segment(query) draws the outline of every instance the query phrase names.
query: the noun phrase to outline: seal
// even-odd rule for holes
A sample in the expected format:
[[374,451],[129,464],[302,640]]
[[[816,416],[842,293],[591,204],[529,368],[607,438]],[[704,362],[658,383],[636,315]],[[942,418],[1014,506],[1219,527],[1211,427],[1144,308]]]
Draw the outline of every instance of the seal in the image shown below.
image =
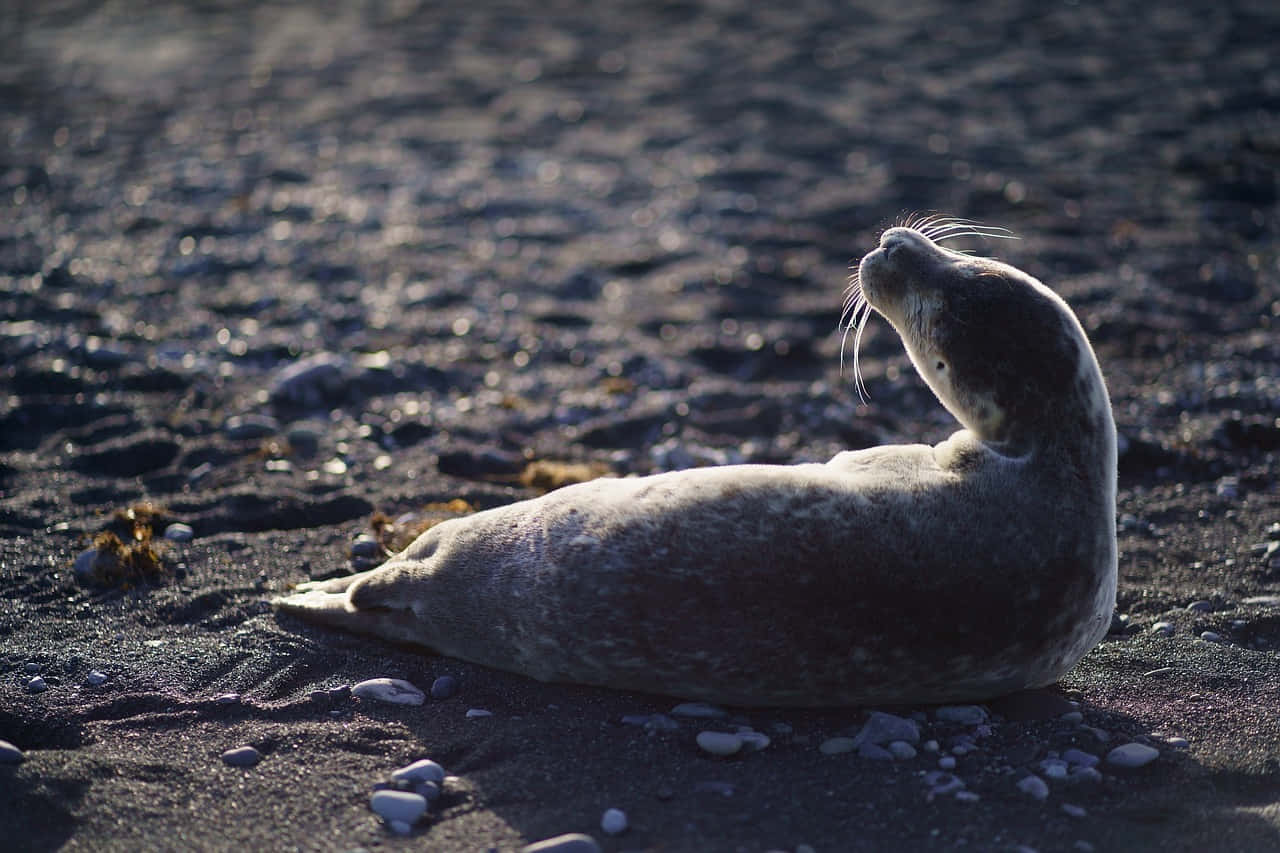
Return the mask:
[[585,483],[436,525],[378,568],[347,577],[303,584],[276,603],[280,610],[336,627],[425,646],[439,653],[542,680],[607,686],[743,706],[826,706],[978,700],[1055,682],[1104,636],[1109,628],[1116,590],[1115,430],[1102,374],[1082,328],[1064,301],[1037,280],[1010,265],[944,248],[939,241],[966,231],[959,219],[889,228],[860,264],[849,302],[859,337],[872,309],[893,325],[920,375],[963,428],[937,445],[890,445],[840,453],[825,464],[723,466]]

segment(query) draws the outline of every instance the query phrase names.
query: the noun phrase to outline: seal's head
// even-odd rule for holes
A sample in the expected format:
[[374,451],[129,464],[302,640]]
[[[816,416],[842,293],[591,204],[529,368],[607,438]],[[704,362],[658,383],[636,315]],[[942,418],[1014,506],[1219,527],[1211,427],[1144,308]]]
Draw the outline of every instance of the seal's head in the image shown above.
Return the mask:
[[999,261],[965,254],[943,247],[936,241],[959,232],[925,228],[893,227],[882,233],[879,246],[863,258],[851,287],[850,306],[860,334],[870,308],[884,316],[899,334],[916,369],[945,406],[967,428],[980,439],[1018,453],[1044,446],[1047,437],[1059,436],[1072,426],[1106,439],[1113,435],[1109,405],[1097,362],[1080,325],[1063,300],[1030,275]]

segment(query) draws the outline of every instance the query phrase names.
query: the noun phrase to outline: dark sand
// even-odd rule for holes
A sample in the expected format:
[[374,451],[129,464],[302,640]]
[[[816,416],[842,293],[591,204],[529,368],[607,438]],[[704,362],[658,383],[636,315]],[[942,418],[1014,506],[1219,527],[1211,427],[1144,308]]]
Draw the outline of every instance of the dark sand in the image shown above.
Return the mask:
[[[562,832],[591,831],[607,850],[1073,850],[1259,850],[1280,848],[1280,550],[1280,361],[1277,212],[1280,153],[1280,15],[1270,2],[1056,4],[896,2],[863,13],[821,3],[722,3],[296,4],[9,3],[0,19],[0,736],[25,750],[24,763],[0,767],[0,845],[10,850],[507,849]],[[536,494],[515,480],[526,458],[601,462],[619,474],[724,458],[793,463],[885,441],[937,441],[953,429],[883,322],[872,322],[861,357],[872,399],[860,405],[835,332],[846,270],[895,219],[929,209],[1008,226],[1022,241],[971,245],[1037,274],[1073,303],[1098,348],[1121,430],[1119,611],[1130,624],[1088,656],[1054,693],[1078,700],[1089,730],[1056,718],[1026,720],[1009,704],[956,769],[977,801],[926,797],[931,756],[891,763],[818,753],[824,738],[858,730],[864,712],[734,711],[774,740],[764,751],[723,761],[698,752],[695,722],[653,735],[620,722],[624,714],[666,712],[674,700],[533,681],[277,618],[264,602],[302,579],[350,570],[349,545],[377,510],[394,516],[458,498],[484,508]],[[114,514],[147,500],[195,529],[194,541],[166,548],[161,580],[104,590],[77,582],[71,565]],[[371,788],[397,766],[427,755],[457,775],[435,816],[406,839],[389,836],[366,806]],[[1015,787],[1049,752],[1073,746],[1098,754],[1137,737],[1161,748],[1155,763],[1088,783],[1051,782],[1043,803]],[[459,694],[415,708],[311,700],[312,691],[388,674],[426,686],[441,673],[458,677]],[[293,398],[278,380],[292,360],[327,353],[334,358]],[[249,412],[275,417],[278,432],[242,438],[226,421]],[[266,754],[251,770],[224,766],[219,754],[246,743]],[[609,806],[628,812],[630,832],[607,840],[598,821]],[[927,738],[973,731],[929,722]],[[33,663],[50,689],[26,691]]]

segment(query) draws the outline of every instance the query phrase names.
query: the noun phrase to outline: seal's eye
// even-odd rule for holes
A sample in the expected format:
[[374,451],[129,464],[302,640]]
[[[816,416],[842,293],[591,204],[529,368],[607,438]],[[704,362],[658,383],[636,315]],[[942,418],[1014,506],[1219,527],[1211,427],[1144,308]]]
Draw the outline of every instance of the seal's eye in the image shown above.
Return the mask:
[[942,361],[936,361],[936,370],[940,371],[944,371],[946,367],[945,363]]

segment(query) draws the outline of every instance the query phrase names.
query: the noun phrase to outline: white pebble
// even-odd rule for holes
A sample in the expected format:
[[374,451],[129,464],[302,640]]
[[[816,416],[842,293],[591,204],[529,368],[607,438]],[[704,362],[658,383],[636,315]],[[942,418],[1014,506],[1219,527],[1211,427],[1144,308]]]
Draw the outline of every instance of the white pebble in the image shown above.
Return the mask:
[[743,740],[739,735],[735,734],[711,731],[702,731],[696,737],[697,745],[704,751],[714,755],[723,756],[733,755],[743,747]]
[[423,759],[391,772],[391,779],[400,782],[429,781],[438,784],[443,783],[446,773],[440,764],[428,759]]
[[1172,623],[1165,621],[1161,621],[1153,624],[1150,630],[1155,633],[1161,634],[1166,636],[1174,634],[1175,627]]
[[49,688],[43,677],[37,675],[29,679],[26,684],[27,691],[31,693],[41,693]]
[[465,715],[468,719],[492,717],[494,713],[486,709],[476,708],[472,708],[467,710]]
[[727,717],[729,712],[710,704],[697,702],[682,703],[672,708],[670,713],[677,716],[682,716],[695,718],[716,719]]
[[1201,639],[1210,642],[1217,643],[1222,642],[1223,639],[1221,635],[1212,631],[1204,631],[1199,635]]
[[1068,766],[1067,762],[1060,759],[1044,759],[1039,765],[1041,770],[1045,776],[1051,779],[1065,779],[1068,775]]
[[1016,783],[1019,790],[1040,801],[1046,800],[1049,795],[1049,788],[1046,782],[1036,775],[1029,775]]
[[1122,745],[1111,750],[1106,757],[1106,762],[1114,766],[1130,768],[1137,768],[1147,765],[1159,757],[1159,751],[1152,747],[1135,742]]
[[425,700],[425,694],[414,685],[404,680],[391,678],[376,678],[363,681],[353,686],[350,692],[356,697],[395,704],[410,705],[422,705]]
[[826,739],[822,743],[819,748],[820,752],[825,755],[833,755],[851,752],[856,748],[855,740],[850,737],[843,737],[839,736]]
[[917,753],[914,747],[904,741],[893,741],[888,744],[888,749],[895,759],[902,760],[909,760],[916,757]]
[[1072,817],[1079,818],[1083,818],[1087,816],[1087,812],[1085,808],[1073,804],[1063,803],[1061,809],[1064,813]]
[[604,832],[609,835],[618,835],[626,831],[628,825],[627,816],[621,809],[611,808],[605,811],[601,819],[601,827]]
[[194,536],[194,529],[189,525],[179,522],[168,524],[164,531],[164,538],[170,541],[177,542],[188,542],[192,540]]
[[261,753],[252,746],[244,746],[225,751],[221,756],[222,760],[229,766],[246,767],[256,765],[262,758]]
[[425,798],[418,794],[402,791],[380,790],[373,793],[370,800],[370,808],[387,822],[400,821],[412,826],[426,811],[428,805]]
[[743,747],[749,751],[759,751],[764,749],[770,745],[771,741],[767,735],[752,730],[738,732],[738,736],[742,741]]
[[98,686],[104,683],[108,680],[108,676],[103,672],[96,670],[92,670],[87,675],[85,681],[91,686]]
[[1187,739],[1177,736],[1173,736],[1166,738],[1165,742],[1170,746],[1179,749],[1184,749],[1189,747],[1189,743]]
[[601,853],[601,849],[598,843],[590,836],[579,833],[569,833],[540,841],[522,848],[521,853]]

